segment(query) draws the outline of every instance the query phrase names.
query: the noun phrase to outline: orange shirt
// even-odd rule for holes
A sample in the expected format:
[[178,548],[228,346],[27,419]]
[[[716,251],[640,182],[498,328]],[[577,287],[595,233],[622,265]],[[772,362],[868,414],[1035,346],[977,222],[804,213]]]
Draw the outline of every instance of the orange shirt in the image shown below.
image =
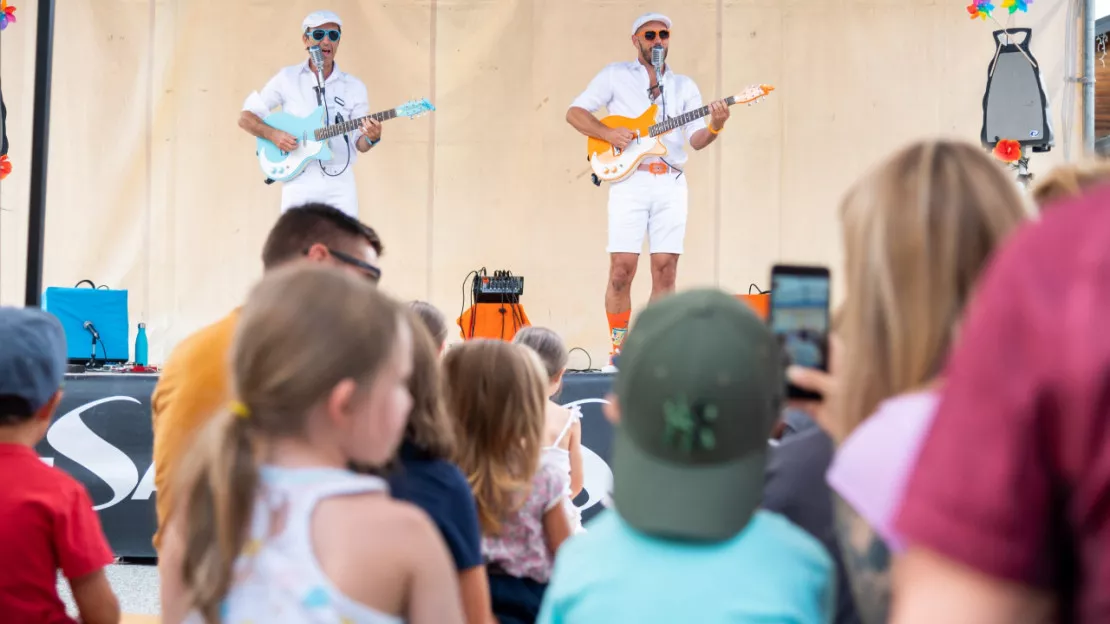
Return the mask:
[[152,396],[153,451],[158,529],[154,537],[154,548],[159,549],[160,535],[173,504],[172,484],[175,477],[175,463],[187,451],[194,435],[213,416],[230,402],[230,381],[229,361],[231,345],[239,314],[237,309],[223,319],[192,334],[176,347],[164,366]]

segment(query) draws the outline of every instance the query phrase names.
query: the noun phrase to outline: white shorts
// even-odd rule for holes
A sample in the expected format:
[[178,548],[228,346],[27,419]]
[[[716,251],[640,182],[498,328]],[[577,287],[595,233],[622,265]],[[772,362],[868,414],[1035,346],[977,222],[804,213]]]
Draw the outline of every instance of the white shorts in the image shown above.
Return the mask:
[[[312,161],[300,175],[283,184],[282,195],[282,213],[294,206],[312,202],[330,205],[357,219],[359,215],[358,200],[354,174],[351,167],[338,176],[326,176],[317,161]],[[343,169],[342,165],[335,167],[328,165],[328,172],[335,173]]]
[[687,216],[688,189],[684,175],[676,177],[676,171],[670,170],[667,174],[658,175],[645,171],[637,171],[624,180],[610,185],[608,211],[609,218],[607,252],[640,254],[645,234],[649,234],[649,253],[682,254]]

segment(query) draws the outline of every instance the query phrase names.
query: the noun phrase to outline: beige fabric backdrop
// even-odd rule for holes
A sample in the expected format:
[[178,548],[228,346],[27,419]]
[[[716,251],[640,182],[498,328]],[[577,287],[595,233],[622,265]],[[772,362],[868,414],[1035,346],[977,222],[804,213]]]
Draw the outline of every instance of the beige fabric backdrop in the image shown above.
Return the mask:
[[[978,140],[981,100],[993,47],[990,24],[967,19],[962,0],[589,0],[330,0],[61,0],[57,3],[45,269],[46,285],[70,285],[83,278],[130,290],[131,323],[147,322],[153,362],[160,362],[178,340],[237,305],[260,272],[259,247],[278,213],[280,188],[262,184],[250,138],[235,126],[241,102],[280,67],[303,59],[299,22],[310,9],[334,8],[346,22],[338,63],[367,82],[373,111],[425,96],[439,107],[431,116],[387,122],[382,144],[356,165],[363,219],[381,232],[387,246],[384,286],[403,298],[428,298],[453,318],[460,312],[462,279],[471,268],[508,269],[526,277],[525,307],[534,323],[552,326],[600,361],[606,352],[607,330],[601,302],[606,278],[606,191],[589,183],[583,139],[563,121],[567,106],[604,63],[633,58],[628,36],[632,19],[649,9],[665,12],[675,20],[670,63],[695,79],[707,101],[763,81],[778,87],[773,97],[759,107],[737,108],[721,140],[689,162],[690,210],[686,254],[679,265],[679,287],[712,284],[740,293],[753,281],[765,287],[774,261],[825,263],[837,274],[841,255],[835,208],[842,191],[868,166],[911,138],[939,134]],[[13,173],[0,187],[0,302],[20,305],[24,287],[32,102],[35,2],[19,3],[19,22],[0,35],[0,78],[8,107]],[[1033,158],[1033,170],[1042,172],[1063,158],[1064,49],[1066,1],[1040,0],[1014,23],[1031,27],[1059,133],[1057,150]],[[650,279],[645,256],[633,291],[637,307],[646,302]]]

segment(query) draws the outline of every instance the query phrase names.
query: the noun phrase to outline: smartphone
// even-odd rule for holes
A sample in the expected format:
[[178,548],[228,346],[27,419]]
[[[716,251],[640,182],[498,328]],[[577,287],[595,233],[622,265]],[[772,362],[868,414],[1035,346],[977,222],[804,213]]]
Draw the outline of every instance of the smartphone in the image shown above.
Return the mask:
[[[830,329],[830,277],[828,268],[815,266],[776,265],[772,269],[768,322],[772,331],[783,350],[787,365],[794,365],[828,371],[828,336]],[[809,399],[821,399],[820,395],[797,387],[787,382],[787,394],[788,398]]]

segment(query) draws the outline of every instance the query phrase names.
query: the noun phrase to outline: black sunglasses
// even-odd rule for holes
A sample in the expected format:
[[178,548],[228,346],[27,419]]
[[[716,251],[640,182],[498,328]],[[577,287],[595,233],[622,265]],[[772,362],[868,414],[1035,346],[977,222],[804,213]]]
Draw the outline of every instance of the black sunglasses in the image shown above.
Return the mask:
[[[327,247],[329,254],[339,261],[362,270],[370,281],[376,284],[380,281],[382,273],[380,268],[358,259],[350,255],[331,248]],[[310,252],[306,248],[303,253],[306,255]]]
[[[648,41],[654,41],[656,37],[656,31],[645,31],[642,37]],[[661,40],[665,40],[669,39],[669,30],[658,30],[658,35]]]
[[326,35],[333,43],[339,40],[341,36],[341,32],[338,30],[329,30],[317,29],[306,33],[316,41],[322,41]]

